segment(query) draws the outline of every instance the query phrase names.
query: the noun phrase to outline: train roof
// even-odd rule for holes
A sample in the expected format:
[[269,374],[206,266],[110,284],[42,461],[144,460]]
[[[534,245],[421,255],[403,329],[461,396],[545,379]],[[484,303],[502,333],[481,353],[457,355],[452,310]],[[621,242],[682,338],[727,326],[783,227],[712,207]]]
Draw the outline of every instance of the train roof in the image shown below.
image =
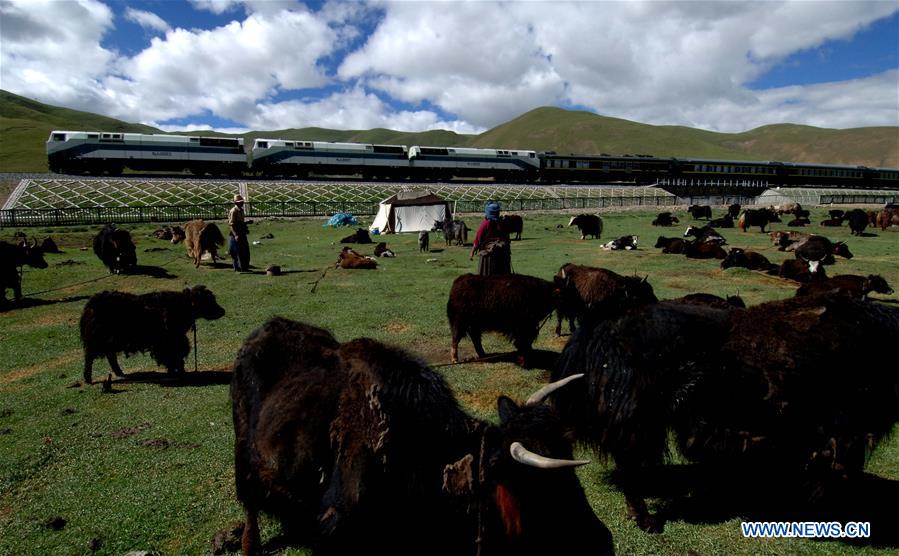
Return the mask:
[[243,137],[237,137],[205,136],[168,134],[146,134],[122,132],[100,131],[52,130],[50,136],[50,140],[56,134],[66,134],[67,138],[71,138],[88,139],[90,135],[114,137],[129,141],[154,142],[179,142],[188,143],[192,140],[236,140],[238,144],[243,145]]

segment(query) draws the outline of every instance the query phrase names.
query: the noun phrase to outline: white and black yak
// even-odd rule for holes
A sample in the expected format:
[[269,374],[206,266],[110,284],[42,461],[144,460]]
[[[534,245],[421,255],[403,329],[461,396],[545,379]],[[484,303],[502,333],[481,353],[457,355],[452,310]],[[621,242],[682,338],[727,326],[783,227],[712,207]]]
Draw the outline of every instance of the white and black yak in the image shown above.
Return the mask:
[[148,352],[158,364],[165,366],[168,372],[184,372],[184,360],[191,348],[186,335],[199,318],[214,320],[222,317],[226,312],[216,301],[214,294],[204,286],[197,286],[179,291],[162,291],[139,295],[115,291],[106,291],[93,295],[86,304],[80,320],[80,334],[84,350],[84,381],[91,384],[93,360],[105,355],[113,372],[118,376],[124,375],[117,359],[118,352],[128,355],[140,352]]
[[662,531],[666,514],[648,512],[643,486],[650,469],[665,473],[671,433],[676,450],[693,465],[708,491],[719,495],[718,503],[727,506],[744,494],[759,502],[727,510],[739,514],[749,510],[754,519],[769,520],[823,511],[818,520],[840,506],[828,503],[851,490],[850,481],[861,477],[867,456],[899,419],[899,370],[882,364],[884,347],[899,345],[899,309],[862,301],[843,295],[827,295],[768,302],[745,309],[730,310],[707,306],[665,302],[636,309],[622,317],[579,329],[565,348],[552,380],[583,373],[587,376],[555,394],[554,404],[564,422],[575,427],[577,438],[614,460],[630,516],[646,531]]
[[612,536],[592,510],[572,468],[588,462],[573,460],[571,440],[550,408],[542,402],[549,391],[565,384],[547,386],[521,406],[506,397],[498,398],[499,425],[475,419],[462,410],[442,377],[405,351],[365,338],[339,343],[328,331],[276,316],[250,335],[236,357],[231,387],[234,426],[236,494],[246,513],[242,544],[243,554],[263,554],[258,515],[264,511],[278,519],[289,544],[309,546],[313,554],[482,555],[527,555],[568,554],[584,550],[596,555],[613,554]]

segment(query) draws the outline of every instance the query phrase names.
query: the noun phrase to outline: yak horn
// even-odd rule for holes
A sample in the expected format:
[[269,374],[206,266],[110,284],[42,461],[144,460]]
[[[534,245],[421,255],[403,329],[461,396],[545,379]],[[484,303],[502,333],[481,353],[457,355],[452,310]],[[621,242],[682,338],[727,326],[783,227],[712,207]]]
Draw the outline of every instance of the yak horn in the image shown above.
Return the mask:
[[583,372],[569,376],[565,378],[548,384],[544,386],[530,396],[525,403],[525,406],[534,406],[543,402],[551,393],[572,381],[584,376]]
[[549,458],[535,453],[528,450],[519,442],[513,442],[510,447],[510,454],[514,460],[525,465],[542,469],[551,469],[567,467],[574,467],[588,464],[590,460],[573,460]]

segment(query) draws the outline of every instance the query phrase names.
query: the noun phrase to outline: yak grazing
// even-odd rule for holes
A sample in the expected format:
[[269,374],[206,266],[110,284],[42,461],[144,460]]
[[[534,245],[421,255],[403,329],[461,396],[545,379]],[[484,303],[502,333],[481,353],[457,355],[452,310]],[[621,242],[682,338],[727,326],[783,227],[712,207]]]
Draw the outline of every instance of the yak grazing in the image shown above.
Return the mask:
[[128,231],[118,228],[115,224],[109,223],[104,226],[93,239],[93,251],[111,273],[120,274],[128,271],[137,264],[136,248]]
[[581,234],[581,239],[585,240],[587,235],[592,235],[596,239],[600,238],[603,228],[603,220],[597,215],[581,214],[571,218],[569,222],[568,226],[577,226]]
[[215,223],[208,223],[201,219],[188,221],[183,227],[173,227],[171,241],[174,245],[184,240],[188,256],[194,260],[196,269],[198,268],[203,254],[208,252],[211,256],[213,266],[216,266],[217,249],[224,246],[225,240],[223,234]]
[[364,337],[340,344],[328,331],[276,316],[250,335],[236,357],[231,387],[234,426],[236,494],[247,515],[242,540],[243,554],[263,553],[258,516],[263,511],[279,519],[289,542],[311,547],[313,554],[537,555],[567,553],[587,549],[593,554],[613,554],[612,535],[592,511],[572,467],[588,462],[572,460],[572,445],[550,407],[542,403],[548,393],[564,384],[546,386],[520,406],[507,397],[498,398],[499,426],[466,415],[441,376],[404,351]]
[[622,276],[610,270],[566,263],[559,270],[554,278],[555,285],[559,291],[559,298],[557,310],[557,322],[555,332],[557,336],[561,335],[562,320],[568,319],[570,332],[574,333],[576,320],[581,324],[587,319],[593,320],[611,318],[630,308],[656,302],[657,299],[646,277]]
[[80,320],[80,333],[84,351],[84,381],[91,384],[93,360],[105,355],[112,370],[118,376],[125,376],[117,360],[117,354],[123,352],[127,356],[139,352],[149,352],[157,363],[164,366],[170,372],[184,372],[184,360],[191,348],[185,334],[195,325],[197,318],[213,320],[223,317],[225,310],[217,303],[214,294],[204,286],[196,286],[179,292],[173,291],[154,292],[140,295],[114,291],[106,291],[93,295],[86,304]]
[[729,492],[736,498],[762,492],[757,519],[769,520],[783,512],[820,511],[834,493],[845,492],[846,479],[858,478],[864,470],[866,455],[899,421],[899,372],[883,367],[883,348],[899,344],[899,309],[837,295],[793,298],[730,311],[708,306],[663,302],[637,309],[620,318],[579,329],[564,350],[552,380],[584,373],[587,378],[555,393],[554,404],[564,422],[575,427],[575,436],[614,460],[630,516],[647,532],[662,531],[664,516],[648,512],[642,487],[648,471],[665,463],[671,432],[678,451],[690,462],[699,463],[703,482],[711,492]]
[[557,306],[558,295],[554,284],[542,279],[521,274],[501,275],[483,275],[465,274],[455,279],[450,290],[447,306],[447,314],[452,335],[451,360],[458,363],[458,343],[468,334],[479,359],[486,356],[481,341],[482,333],[486,331],[499,332],[512,341],[518,354],[518,365],[528,367],[533,342],[537,338],[541,324]]
[[6,289],[12,289],[15,302],[22,298],[20,273],[17,269],[25,265],[39,269],[47,268],[47,264],[43,256],[42,248],[38,246],[35,239],[29,244],[24,239],[18,244],[14,245],[0,241],[0,306],[6,302]]

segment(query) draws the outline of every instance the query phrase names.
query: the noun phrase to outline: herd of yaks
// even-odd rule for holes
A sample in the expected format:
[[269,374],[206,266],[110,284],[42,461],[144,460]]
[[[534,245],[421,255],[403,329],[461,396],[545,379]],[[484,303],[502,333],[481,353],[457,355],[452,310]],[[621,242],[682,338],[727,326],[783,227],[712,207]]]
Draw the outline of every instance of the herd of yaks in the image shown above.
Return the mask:
[[[252,333],[237,354],[231,388],[234,424],[237,496],[247,512],[240,543],[244,554],[262,553],[259,513],[275,515],[290,542],[311,546],[315,553],[546,554],[587,550],[599,554],[615,553],[612,535],[590,506],[573,468],[590,462],[573,458],[572,441],[581,442],[615,461],[629,516],[646,532],[659,532],[676,512],[650,512],[644,498],[652,495],[646,485],[672,447],[701,470],[701,479],[680,477],[676,482],[693,496],[715,492],[717,501],[761,503],[758,515],[768,519],[809,515],[834,517],[834,508],[865,508],[846,503],[870,453],[899,420],[899,371],[882,364],[882,349],[899,343],[899,309],[865,299],[869,290],[892,293],[885,281],[873,277],[823,276],[834,255],[851,256],[845,244],[794,232],[771,232],[776,246],[794,251],[807,281],[794,298],[746,307],[742,300],[699,293],[672,300],[658,301],[647,279],[568,263],[549,281],[526,275],[482,276],[467,274],[454,280],[447,303],[454,361],[458,361],[458,341],[468,336],[482,359],[481,334],[496,330],[513,340],[522,367],[534,362],[533,342],[554,309],[558,314],[557,335],[566,317],[573,333],[551,372],[552,382],[521,404],[501,395],[497,402],[499,425],[465,414],[443,377],[409,352],[367,338],[341,343],[320,327],[276,317]],[[80,324],[88,383],[94,359],[105,356],[115,374],[122,374],[115,355],[145,351],[171,372],[182,372],[189,347],[185,334],[198,318],[216,319],[225,315],[211,291],[199,286],[179,292],[102,292],[87,301]],[[122,230],[108,225],[95,242],[95,252],[112,270],[128,268],[130,255],[104,253],[104,241],[118,246]],[[670,254],[675,242],[721,248],[725,238],[709,226],[687,230],[696,239],[660,238],[657,245]],[[733,248],[721,264],[770,271],[776,267],[757,253]],[[18,246],[0,245],[5,258],[39,267],[40,246],[24,242]],[[581,214],[570,221],[585,235],[601,234],[601,218]]]

